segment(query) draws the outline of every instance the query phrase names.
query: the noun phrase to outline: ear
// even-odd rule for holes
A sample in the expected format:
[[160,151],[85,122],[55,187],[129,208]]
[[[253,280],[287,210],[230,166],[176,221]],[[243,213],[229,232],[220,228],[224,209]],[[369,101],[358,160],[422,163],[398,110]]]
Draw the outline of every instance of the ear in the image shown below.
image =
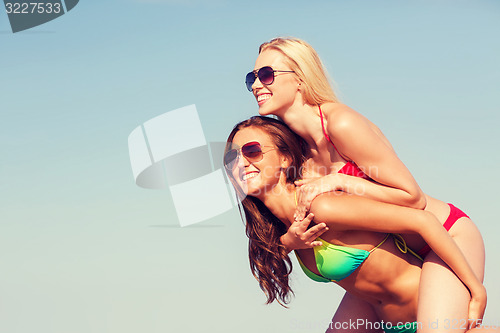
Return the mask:
[[291,159],[288,157],[282,155],[280,158],[281,158],[281,168],[286,170],[291,164]]

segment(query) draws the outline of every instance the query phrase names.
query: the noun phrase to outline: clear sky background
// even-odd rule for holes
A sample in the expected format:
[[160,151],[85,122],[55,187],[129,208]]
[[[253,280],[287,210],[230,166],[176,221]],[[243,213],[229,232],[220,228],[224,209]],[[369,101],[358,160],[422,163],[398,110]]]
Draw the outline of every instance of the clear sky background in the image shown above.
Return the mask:
[[259,44],[277,36],[302,37],[316,48],[337,85],[340,100],[367,116],[382,129],[426,193],[457,205],[472,217],[484,235],[487,257],[485,284],[490,294],[485,323],[500,325],[500,269],[498,265],[500,222],[498,218],[499,157],[500,25],[500,2],[495,0],[333,1],[260,1],[104,0],[82,1],[69,13],[49,23],[12,35],[5,11],[0,12],[0,306],[0,332],[19,333],[246,332],[322,332],[333,315],[343,292],[337,285],[313,283],[295,266],[292,284],[297,295],[287,311],[276,304],[264,306],[265,298],[248,267],[246,236],[237,208],[193,227],[180,228],[169,190],[146,190],[135,186],[128,157],[127,137],[134,128],[159,114],[195,103],[208,141],[224,141],[235,123],[257,113],[257,104],[244,85],[244,75],[253,68]]

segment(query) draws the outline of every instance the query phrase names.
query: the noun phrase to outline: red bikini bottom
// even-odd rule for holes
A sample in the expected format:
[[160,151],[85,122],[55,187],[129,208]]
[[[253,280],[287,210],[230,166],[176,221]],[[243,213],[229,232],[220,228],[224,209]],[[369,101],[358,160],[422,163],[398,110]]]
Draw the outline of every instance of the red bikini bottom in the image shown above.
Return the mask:
[[[447,219],[443,225],[444,228],[448,231],[449,231],[456,221],[460,218],[465,217],[469,218],[464,212],[452,205],[452,204],[448,203],[448,204],[450,208],[450,213]],[[431,250],[431,248],[427,245],[425,245],[422,249],[417,252],[417,254],[421,256],[422,258],[426,256]]]

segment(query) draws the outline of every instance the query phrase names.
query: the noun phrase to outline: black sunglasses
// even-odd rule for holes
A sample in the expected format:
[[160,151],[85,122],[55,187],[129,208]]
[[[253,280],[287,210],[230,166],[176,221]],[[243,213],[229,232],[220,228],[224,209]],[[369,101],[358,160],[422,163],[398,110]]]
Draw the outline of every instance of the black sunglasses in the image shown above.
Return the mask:
[[244,145],[239,149],[232,149],[226,152],[224,156],[224,165],[228,171],[232,171],[238,159],[240,153],[251,163],[257,162],[263,160],[263,154],[278,148],[273,148],[265,152],[262,151],[262,147],[259,142],[249,142]]
[[294,73],[296,72],[292,71],[272,70],[274,69],[270,66],[266,66],[248,73],[246,76],[245,82],[248,90],[252,92],[252,86],[256,79],[258,77],[261,83],[265,85],[269,85],[273,83],[275,75],[274,74],[275,72]]

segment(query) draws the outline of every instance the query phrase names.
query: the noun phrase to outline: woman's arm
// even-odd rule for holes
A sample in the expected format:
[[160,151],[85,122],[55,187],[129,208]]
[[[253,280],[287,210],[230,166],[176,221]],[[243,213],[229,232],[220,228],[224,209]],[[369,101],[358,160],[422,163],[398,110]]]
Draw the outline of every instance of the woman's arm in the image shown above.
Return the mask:
[[352,179],[340,176],[337,180],[338,189],[351,193],[358,193],[353,191],[363,187],[364,196],[376,200],[419,209],[425,208],[426,202],[424,194],[407,168],[397,156],[393,148],[378,128],[362,115],[342,104],[334,104],[334,109],[327,113],[327,120],[326,129],[340,154],[346,159],[354,161],[363,172],[382,186],[360,178]]
[[484,287],[475,275],[461,251],[449,234],[433,214],[422,210],[384,203],[357,196],[345,194],[339,191],[318,196],[313,202],[311,208],[315,220],[325,222],[329,228],[340,231],[345,230],[361,230],[391,233],[415,233],[420,234],[433,251],[442,259],[466,286],[470,291],[472,299],[470,303],[469,318],[474,319],[482,318],[486,304],[486,292]]

